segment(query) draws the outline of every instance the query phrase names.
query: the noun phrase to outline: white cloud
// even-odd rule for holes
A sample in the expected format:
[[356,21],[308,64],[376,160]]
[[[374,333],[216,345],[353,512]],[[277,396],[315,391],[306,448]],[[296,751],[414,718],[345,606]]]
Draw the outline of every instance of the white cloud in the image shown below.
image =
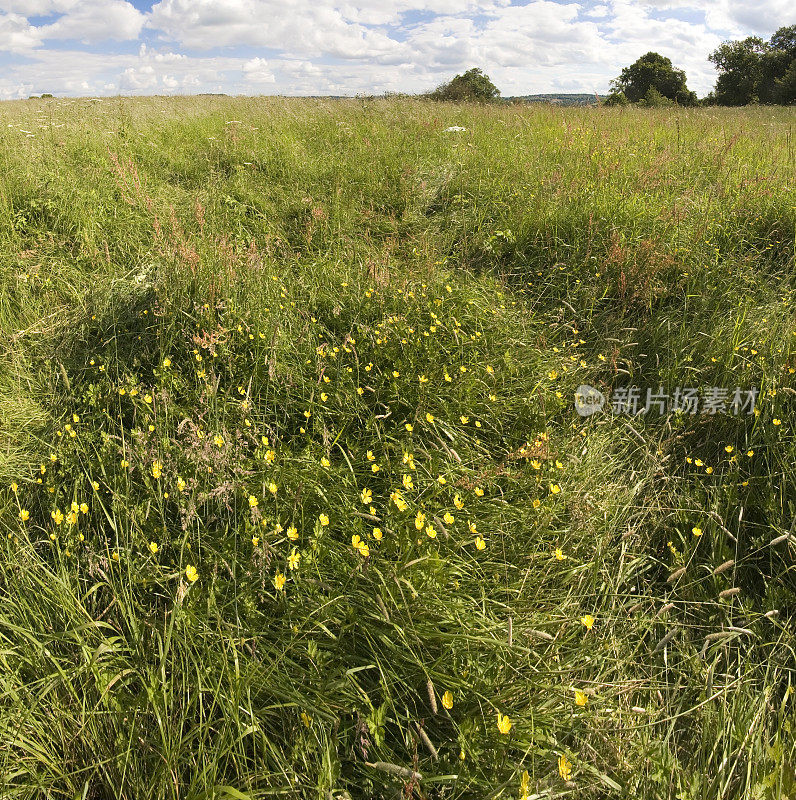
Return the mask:
[[318,56],[325,53],[342,58],[379,58],[398,52],[402,45],[381,31],[356,22],[346,21],[341,10],[330,3],[296,0],[287,6],[280,0],[162,0],[153,6],[148,25],[183,46],[201,50],[208,50],[223,46],[245,45],[280,49],[286,53]]
[[120,84],[122,89],[135,91],[140,90],[151,89],[157,86],[158,80],[154,67],[150,65],[144,65],[137,67],[128,67],[122,74]]
[[268,63],[265,59],[259,58],[255,58],[246,62],[243,66],[243,71],[246,79],[255,83],[275,83],[275,75],[270,71]]
[[137,40],[145,21],[145,16],[126,0],[83,0],[74,4],[53,23],[39,27],[37,30],[43,39],[74,39],[88,43],[110,40]]
[[41,39],[36,29],[28,23],[26,18],[14,13],[0,15],[0,51],[18,52],[32,49],[41,43]]

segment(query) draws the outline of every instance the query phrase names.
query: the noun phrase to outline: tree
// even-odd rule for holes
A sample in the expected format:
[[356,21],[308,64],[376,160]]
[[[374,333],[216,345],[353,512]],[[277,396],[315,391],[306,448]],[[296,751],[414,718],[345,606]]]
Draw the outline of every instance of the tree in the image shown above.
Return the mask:
[[461,75],[457,75],[450,81],[439,86],[429,96],[432,100],[443,101],[453,101],[460,102],[464,101],[489,102],[496,100],[501,93],[494,85],[486,74],[480,68],[472,68]]
[[768,103],[791,103],[796,101],[794,83],[796,72],[796,24],[778,29],[767,42],[758,37],[748,37],[742,40],[724,42],[708,57],[719,72],[715,90],[715,101],[720,105],[737,106],[755,102]]
[[758,101],[763,69],[763,57],[767,48],[766,43],[758,37],[748,37],[744,40],[725,42],[709,55],[709,59],[720,73],[716,83],[715,94],[716,102],[720,105],[735,106],[744,105]]
[[670,59],[655,52],[648,52],[631,65],[623,69],[618,79],[612,82],[613,93],[623,93],[630,102],[637,103],[647,98],[651,89],[661,96],[682,105],[695,105],[697,95],[687,89],[685,71],[674,68]]

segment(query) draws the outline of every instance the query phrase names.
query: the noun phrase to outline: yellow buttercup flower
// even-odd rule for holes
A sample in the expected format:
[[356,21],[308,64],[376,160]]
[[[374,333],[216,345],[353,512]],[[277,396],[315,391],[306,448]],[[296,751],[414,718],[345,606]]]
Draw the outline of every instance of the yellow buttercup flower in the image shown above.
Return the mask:
[[565,755],[562,754],[558,760],[558,766],[559,774],[562,779],[566,781],[570,780],[572,765],[568,760]]
[[414,489],[414,485],[413,481],[412,476],[408,474],[404,474],[402,478],[402,483],[405,489],[410,490]]
[[577,706],[583,707],[587,705],[589,699],[587,694],[579,689],[574,689],[575,698],[575,702]]
[[453,501],[455,506],[458,510],[462,510],[464,507],[464,503],[459,494],[457,493],[454,497]]
[[319,516],[319,521],[322,527],[323,526],[328,526],[329,524],[329,517],[325,513],[321,513]]
[[367,488],[363,488],[360,494],[360,498],[363,504],[370,504],[372,501],[372,494],[371,490]]
[[432,539],[436,538],[437,534],[436,530],[435,529],[432,525],[427,525],[425,531],[427,536]]
[[297,529],[295,526],[292,525],[287,528],[286,534],[289,539],[293,541],[298,540],[299,536]]
[[422,511],[418,511],[415,520],[415,526],[417,530],[422,530],[425,524],[426,516]]
[[372,532],[373,538],[379,541],[383,538],[383,533],[381,529],[377,527],[375,528],[374,528]]
[[509,733],[512,727],[512,723],[508,715],[503,715],[498,712],[497,715],[497,725],[500,733],[505,735]]
[[248,498],[248,503],[251,508],[255,508],[259,505],[257,497],[253,495],[249,495]]
[[195,583],[198,579],[198,574],[196,568],[192,565],[187,565],[185,571],[185,575],[187,579],[190,583]]
[[583,625],[590,631],[593,627],[595,619],[591,614],[587,614],[582,616],[580,620]]
[[476,548],[480,551],[485,549],[487,545],[486,544],[485,540],[480,536],[478,536],[475,541]]
[[443,519],[446,524],[453,524],[455,521],[455,517],[448,511],[444,514]]
[[442,704],[445,709],[450,710],[452,709],[454,704],[452,692],[450,690],[446,690],[442,697]]
[[284,588],[286,581],[285,575],[281,573],[277,573],[274,578],[274,585],[277,590],[280,591]]
[[554,553],[556,560],[557,560],[561,561],[566,559],[566,556],[561,548],[556,548]]
[[278,486],[274,482],[270,482],[268,486],[268,490],[272,495],[276,494],[278,490]]
[[159,550],[159,545],[155,542],[150,542],[148,546],[149,551],[153,554],[157,554]]
[[404,512],[408,507],[408,506],[399,490],[395,490],[390,496],[391,501],[395,504],[399,511]]
[[20,509],[19,516],[22,522],[24,522],[28,520],[30,515],[28,510],[24,509]]
[[288,557],[288,565],[291,570],[296,570],[300,564],[301,555],[294,549]]

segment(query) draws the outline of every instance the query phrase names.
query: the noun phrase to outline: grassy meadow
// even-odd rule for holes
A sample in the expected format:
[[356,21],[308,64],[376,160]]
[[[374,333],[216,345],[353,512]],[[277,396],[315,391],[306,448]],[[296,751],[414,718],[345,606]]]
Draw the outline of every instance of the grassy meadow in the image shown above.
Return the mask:
[[[430,798],[628,798],[780,800],[796,796],[796,475],[795,112],[787,109],[626,110],[448,106],[408,100],[333,101],[198,97],[6,102],[0,109],[0,797],[60,799]],[[753,413],[576,414],[574,396],[582,383],[610,394],[623,387],[760,389]]]

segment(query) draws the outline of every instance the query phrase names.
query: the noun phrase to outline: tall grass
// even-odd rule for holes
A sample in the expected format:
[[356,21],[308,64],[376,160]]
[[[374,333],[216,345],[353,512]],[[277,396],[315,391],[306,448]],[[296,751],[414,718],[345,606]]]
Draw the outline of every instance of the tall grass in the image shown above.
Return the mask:
[[[506,797],[782,798],[796,791],[792,710],[795,498],[793,416],[794,271],[793,112],[784,109],[636,110],[460,107],[411,102],[207,98],[25,101],[0,108],[0,404],[0,777],[4,796],[29,798]],[[601,388],[758,387],[755,414],[576,415],[572,398],[581,383]]]

